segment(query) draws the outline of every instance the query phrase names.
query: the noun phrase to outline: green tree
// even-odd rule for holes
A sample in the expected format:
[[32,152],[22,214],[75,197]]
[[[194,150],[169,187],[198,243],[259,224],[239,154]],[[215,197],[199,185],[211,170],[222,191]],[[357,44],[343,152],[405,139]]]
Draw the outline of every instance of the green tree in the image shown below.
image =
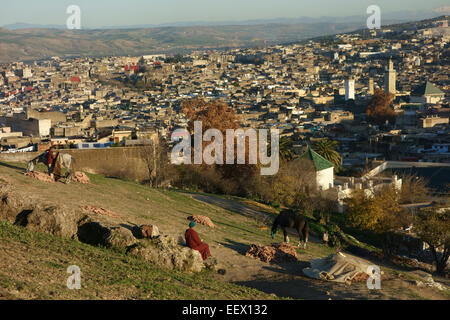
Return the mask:
[[293,159],[292,144],[292,139],[288,137],[282,137],[279,142],[279,152],[281,159],[288,161],[292,160]]
[[[414,227],[417,234],[420,239],[428,244],[436,264],[436,272],[439,274],[444,274],[450,254],[450,208],[445,208],[433,207],[431,208],[422,209],[416,216],[414,223]],[[440,249],[441,251],[441,255],[437,254]]]
[[430,197],[430,191],[427,186],[427,181],[423,178],[411,174],[407,174],[401,177],[402,181],[402,187],[400,195],[401,203],[404,204],[408,204],[424,202]]
[[390,255],[392,251],[391,235],[401,228],[409,224],[409,217],[406,211],[399,205],[400,201],[400,193],[393,187],[386,187],[375,193],[369,194],[361,190],[354,193],[351,198],[345,200],[347,207],[346,218],[349,225],[360,230],[373,232],[381,237],[383,244],[383,251],[386,255]]

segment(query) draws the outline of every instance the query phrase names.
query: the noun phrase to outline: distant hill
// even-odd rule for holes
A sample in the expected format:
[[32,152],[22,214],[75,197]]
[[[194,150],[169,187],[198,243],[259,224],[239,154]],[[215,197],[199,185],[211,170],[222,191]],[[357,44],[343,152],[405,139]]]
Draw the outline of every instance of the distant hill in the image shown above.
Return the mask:
[[351,31],[362,27],[364,22],[354,23],[325,23],[303,24],[280,24],[276,23],[244,26],[240,25],[213,26],[171,27],[124,29],[78,30],[56,29],[26,29],[14,30],[0,29],[0,62],[8,62],[20,60],[33,60],[47,58],[53,56],[93,56],[116,55],[137,55],[162,52],[169,53],[198,49],[215,48],[246,47],[260,45],[262,40],[266,40],[270,44],[304,40],[308,38],[335,33]]
[[[155,53],[184,53],[199,49],[219,49],[260,46],[265,39],[267,45],[298,42],[306,39],[346,32],[351,32],[365,27],[365,17],[361,16],[359,21],[355,18],[345,22],[313,22],[310,17],[307,23],[299,23],[295,20],[281,23],[275,21],[259,24],[238,25],[192,26],[172,26],[141,28],[132,28],[116,29],[112,27],[105,29],[95,29],[73,30],[58,28],[45,28],[13,29],[0,28],[0,63],[45,59],[54,56],[70,56],[74,57],[83,56],[139,55]],[[389,24],[388,20],[383,20],[383,24]],[[323,21],[319,17],[314,21]],[[25,24],[17,24],[18,27]]]
[[10,30],[30,29],[36,28],[49,29],[60,29],[66,27],[63,25],[57,25],[49,24],[45,25],[39,24],[33,24],[17,22],[18,23],[9,24],[1,26],[3,28]]
[[[212,21],[182,21],[157,24],[148,24],[150,23],[121,26],[104,26],[96,28],[84,28],[87,29],[127,29],[148,28],[171,27],[213,26],[244,25],[280,24],[303,24],[326,23],[363,23],[366,18],[366,15],[357,15],[353,16],[345,16],[341,17],[331,16],[327,16],[313,17],[303,16],[292,18],[255,19],[249,20],[234,20]],[[383,24],[389,24],[416,20],[420,20],[432,18],[439,14],[441,15],[450,10],[448,6],[426,11],[418,11],[414,10],[390,12],[383,13]],[[64,29],[66,25],[45,24],[34,24],[19,22],[11,24],[7,24],[0,27],[11,30],[28,29],[34,28],[45,29]]]

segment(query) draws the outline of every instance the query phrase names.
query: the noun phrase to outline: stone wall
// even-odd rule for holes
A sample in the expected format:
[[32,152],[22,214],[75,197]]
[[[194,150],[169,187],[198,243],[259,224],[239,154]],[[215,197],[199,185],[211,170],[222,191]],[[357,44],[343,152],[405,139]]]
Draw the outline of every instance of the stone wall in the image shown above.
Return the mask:
[[[75,170],[104,175],[110,177],[124,178],[141,181],[147,179],[147,173],[144,161],[140,157],[142,148],[138,147],[130,147],[126,148],[118,147],[117,148],[95,149],[70,149],[60,150],[60,152],[71,154],[75,159]],[[42,152],[30,152],[28,153],[0,154],[0,162],[27,162],[40,154]]]

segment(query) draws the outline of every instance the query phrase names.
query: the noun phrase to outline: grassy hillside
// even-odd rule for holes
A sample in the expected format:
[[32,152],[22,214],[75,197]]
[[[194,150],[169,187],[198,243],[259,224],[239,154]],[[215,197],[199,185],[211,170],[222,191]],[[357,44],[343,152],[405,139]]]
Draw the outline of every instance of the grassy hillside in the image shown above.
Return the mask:
[[[75,241],[35,232],[0,221],[0,299],[157,299],[267,299],[272,297],[257,290],[224,282],[217,279],[208,271],[193,275],[180,272],[162,270],[137,258],[129,256],[124,253],[88,245]],[[81,270],[81,290],[69,290],[66,285],[67,278],[71,275],[65,272],[70,265],[78,265]]]
[[[448,294],[432,288],[414,286],[408,270],[396,270],[391,266],[380,266],[385,273],[382,291],[369,291],[364,283],[358,283],[351,286],[311,279],[304,276],[302,269],[309,266],[309,259],[326,257],[336,250],[323,244],[313,236],[306,249],[301,248],[297,250],[299,261],[292,263],[267,263],[244,256],[251,244],[266,244],[283,241],[282,232],[278,232],[273,241],[270,236],[270,226],[276,211],[272,208],[244,199],[173,190],[153,189],[135,182],[89,174],[92,183],[88,185],[77,184],[45,183],[23,175],[25,164],[9,163],[0,163],[0,178],[27,197],[36,196],[43,201],[71,207],[90,205],[103,207],[120,215],[115,222],[124,226],[155,224],[162,233],[177,238],[184,235],[188,223],[187,216],[197,214],[208,216],[219,228],[213,229],[197,224],[196,229],[202,239],[210,245],[211,253],[226,271],[225,275],[205,271],[195,275],[163,270],[123,252],[87,245],[77,241],[59,238],[2,222],[0,226],[0,298],[113,299],[268,299],[279,297],[309,299],[409,299],[425,298],[436,299],[448,298]],[[78,265],[82,272],[82,291],[73,291],[66,289],[67,269],[68,265]],[[297,239],[293,233],[290,240],[296,243]],[[321,229],[318,224],[312,229]]]

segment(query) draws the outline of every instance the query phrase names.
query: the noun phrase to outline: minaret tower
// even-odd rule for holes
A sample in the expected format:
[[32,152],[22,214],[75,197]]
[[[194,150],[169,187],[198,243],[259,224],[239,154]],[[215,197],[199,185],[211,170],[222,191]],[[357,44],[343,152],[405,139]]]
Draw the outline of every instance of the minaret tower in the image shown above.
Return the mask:
[[394,69],[394,65],[392,59],[393,58],[389,58],[389,63],[386,69],[385,74],[385,85],[384,89],[386,93],[391,93],[395,95],[396,93],[396,70]]
[[355,100],[355,81],[353,77],[349,77],[345,82],[345,101],[351,100]]

